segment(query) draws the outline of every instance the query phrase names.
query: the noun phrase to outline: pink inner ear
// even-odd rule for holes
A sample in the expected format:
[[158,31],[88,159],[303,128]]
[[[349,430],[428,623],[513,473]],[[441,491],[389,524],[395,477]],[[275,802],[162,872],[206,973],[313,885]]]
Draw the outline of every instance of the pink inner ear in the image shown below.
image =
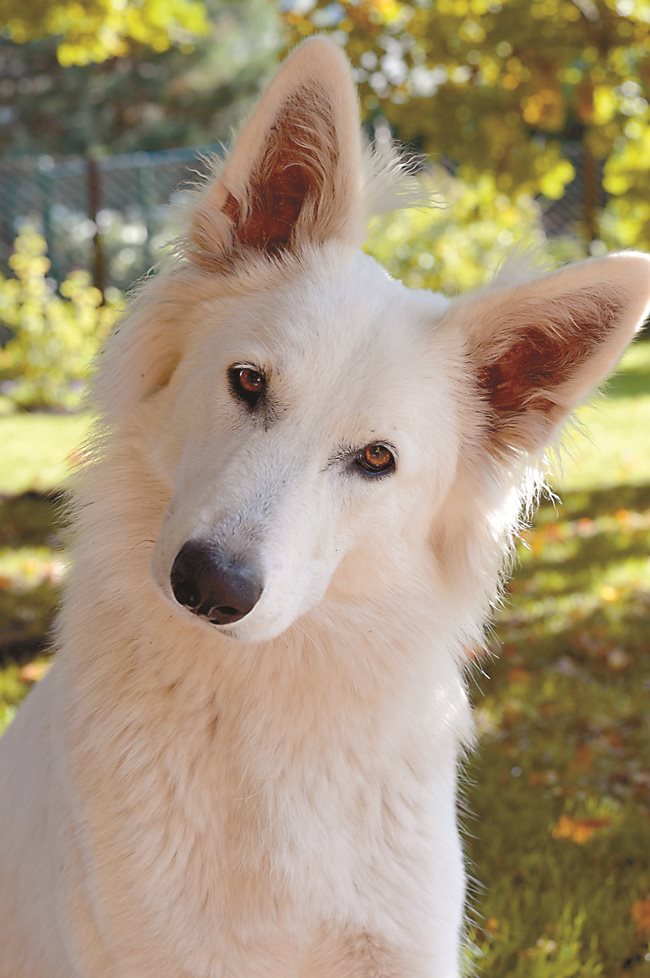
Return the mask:
[[251,206],[246,218],[242,220],[242,208],[237,200],[229,193],[224,206],[224,212],[236,228],[236,235],[240,243],[246,247],[272,252],[280,250],[288,244],[307,196],[314,186],[308,169],[293,161],[283,149],[278,149],[275,153],[268,184],[251,186]]
[[582,288],[566,295],[557,295],[551,300],[538,298],[523,302],[514,314],[515,322],[506,324],[514,340],[495,360],[484,365],[478,372],[478,383],[494,409],[497,425],[531,409],[549,416],[556,403],[547,395],[566,381],[585,363],[613,327],[621,310],[621,304],[617,297]]
[[236,240],[245,247],[272,253],[286,249],[290,244],[300,217],[307,203],[311,209],[310,219],[315,223],[328,175],[333,176],[338,161],[330,107],[321,93],[303,88],[288,104],[271,129],[262,157],[251,175],[245,204],[228,194],[223,210],[234,226]]
[[540,395],[540,391],[563,381],[568,375],[570,365],[567,361],[568,352],[563,343],[536,329],[528,332],[527,336],[510,347],[497,361],[486,366],[479,372],[479,385],[485,391],[492,406],[499,416],[510,416],[523,412],[527,406],[543,411],[549,411],[553,404],[549,399]]

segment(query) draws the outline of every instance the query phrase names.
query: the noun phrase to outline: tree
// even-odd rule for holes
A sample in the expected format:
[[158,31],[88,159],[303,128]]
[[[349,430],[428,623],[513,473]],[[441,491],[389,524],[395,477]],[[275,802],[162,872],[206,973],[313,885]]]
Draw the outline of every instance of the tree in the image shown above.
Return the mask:
[[[604,232],[623,243],[650,244],[650,207],[647,194],[647,175],[650,164],[650,119],[647,96],[650,85],[650,60],[647,54],[650,8],[647,0],[418,0],[410,4],[394,0],[317,0],[311,4],[289,3],[286,17],[294,41],[316,30],[330,32],[346,46],[361,86],[362,104],[368,119],[384,116],[399,136],[431,155],[448,157],[459,165],[459,175],[469,183],[489,172],[498,191],[514,196],[539,193],[550,199],[560,198],[574,175],[574,167],[562,150],[568,140],[581,142],[585,162],[584,233],[588,241]],[[598,227],[598,185],[601,168],[605,189],[614,196],[612,219]]]
[[145,45],[158,52],[167,50],[174,45],[189,46],[208,29],[205,7],[201,0],[129,0],[123,3],[112,0],[86,0],[82,4],[75,0],[31,0],[27,3],[16,0],[0,0],[0,21],[11,40],[20,43],[52,36],[58,38],[57,53],[62,65],[81,65],[127,55],[134,47]]
[[278,15],[267,0],[242,0],[236,6],[223,0],[208,0],[205,6],[209,31],[189,48],[174,46],[160,53],[143,44],[132,43],[127,54],[91,64],[63,66],[57,56],[58,38],[46,38],[21,44],[0,38],[0,119],[0,152],[6,155],[47,153],[55,157],[92,151],[123,152],[200,145],[227,138],[275,62],[280,41]]

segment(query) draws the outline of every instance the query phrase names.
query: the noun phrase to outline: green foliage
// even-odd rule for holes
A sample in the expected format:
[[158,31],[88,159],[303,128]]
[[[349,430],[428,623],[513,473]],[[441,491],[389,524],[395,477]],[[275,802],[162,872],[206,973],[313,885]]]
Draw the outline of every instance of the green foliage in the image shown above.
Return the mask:
[[57,57],[57,41],[51,37],[21,45],[0,37],[0,111],[5,123],[0,129],[0,151],[10,154],[79,154],[102,151],[110,154],[182,146],[203,146],[228,137],[232,127],[238,123],[275,63],[279,41],[279,14],[269,0],[241,0],[236,5],[223,0],[210,0],[204,5],[209,29],[194,41],[190,49],[184,43],[160,52],[142,44],[133,45],[126,55],[98,63],[62,66]]
[[[592,164],[606,160],[606,188],[616,197],[625,194],[625,208],[613,207],[618,220],[628,221],[620,236],[641,246],[650,244],[650,223],[647,219],[647,144],[650,116],[647,94],[650,83],[650,62],[647,56],[650,4],[645,0],[419,0],[410,4],[394,0],[316,0],[312,3],[290,3],[286,16],[292,42],[315,31],[331,31],[346,48],[360,81],[363,108],[370,121],[383,114],[398,135],[431,155],[442,155],[459,163],[459,175],[470,184],[489,172],[498,190],[513,197],[540,193],[550,199],[559,199],[575,172],[570,160],[563,158],[562,145],[566,140],[580,141]],[[586,183],[584,205],[585,233],[590,240],[597,232],[597,194]],[[616,227],[608,223],[608,241],[616,242]]]
[[497,271],[499,259],[516,245],[547,250],[539,208],[531,198],[521,195],[515,203],[497,190],[491,174],[484,174],[470,185],[452,177],[440,166],[431,176],[431,188],[436,207],[404,210],[374,219],[366,249],[382,263],[392,275],[414,288],[428,288],[453,294],[483,285]]
[[604,187],[612,196],[604,214],[601,229],[603,238],[610,247],[650,247],[650,196],[648,192],[648,177],[650,173],[650,126],[645,126],[636,121],[628,124],[629,137],[619,152],[610,156],[604,167]]
[[[0,416],[2,436],[2,450],[0,454],[0,498],[48,492],[65,484],[71,466],[78,460],[77,448],[85,441],[90,429],[90,416],[84,413],[48,414],[38,412],[22,413]],[[22,522],[21,515],[9,514],[6,510],[0,522],[6,528],[5,517],[10,521]]]
[[31,228],[26,225],[19,234],[9,263],[15,277],[0,276],[0,319],[14,334],[0,351],[0,376],[10,401],[16,406],[34,408],[69,408],[78,406],[91,363],[122,308],[119,295],[110,294],[103,305],[101,293],[92,286],[89,274],[85,271],[72,272],[61,284],[58,291],[55,284],[47,276],[50,267],[44,240]]
[[195,39],[208,31],[204,4],[199,0],[130,0],[126,3],[115,0],[92,0],[82,3],[72,0],[32,0],[28,3],[20,3],[15,0],[0,0],[0,20],[12,40],[21,43],[51,35],[59,38],[57,52],[62,65],[81,65],[127,55],[135,48],[144,45],[158,52],[167,50],[173,45],[190,46]]

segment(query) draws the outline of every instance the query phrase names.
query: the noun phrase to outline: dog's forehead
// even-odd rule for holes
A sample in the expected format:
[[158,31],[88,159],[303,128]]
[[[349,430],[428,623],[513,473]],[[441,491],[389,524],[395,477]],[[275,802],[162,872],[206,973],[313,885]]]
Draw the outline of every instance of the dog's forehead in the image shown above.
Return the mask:
[[222,309],[223,317],[213,332],[214,351],[224,363],[249,362],[268,373],[273,400],[282,420],[296,425],[296,431],[317,430],[331,441],[363,442],[377,435],[400,446],[428,438],[428,428],[417,419],[438,417],[450,420],[453,410],[443,348],[436,345],[437,325],[450,300],[422,290],[411,290],[391,278],[375,260],[360,252],[353,254],[323,249],[294,276],[281,278],[274,287],[228,301]]
[[319,375],[342,377],[354,366],[358,375],[389,371],[393,374],[420,362],[423,353],[448,302],[443,296],[408,288],[391,278],[382,266],[365,254],[347,249],[323,249],[306,257],[300,272],[279,282],[277,287],[237,301],[226,316],[236,329],[230,331],[229,343],[239,343],[244,356],[246,347],[259,348],[261,357],[287,373],[304,371],[307,362],[318,362]]

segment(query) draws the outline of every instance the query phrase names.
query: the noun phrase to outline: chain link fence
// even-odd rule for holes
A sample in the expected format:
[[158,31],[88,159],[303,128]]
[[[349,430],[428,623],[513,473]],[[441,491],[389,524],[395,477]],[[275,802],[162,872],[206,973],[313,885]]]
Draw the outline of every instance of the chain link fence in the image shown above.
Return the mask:
[[191,186],[208,168],[207,157],[217,151],[216,145],[197,148],[143,152],[96,159],[89,157],[72,157],[56,161],[49,157],[18,157],[0,163],[0,266],[5,268],[21,225],[28,222],[46,239],[53,278],[59,282],[74,268],[87,268],[101,291],[110,286],[126,289],[157,262],[174,233],[176,208],[189,193]]
[[[101,291],[110,286],[127,289],[159,260],[167,244],[177,231],[175,213],[192,185],[208,168],[206,157],[218,151],[217,145],[197,148],[142,152],[97,159],[89,157],[72,157],[56,161],[50,157],[18,157],[0,162],[0,269],[5,269],[21,224],[29,222],[45,237],[52,266],[50,275],[59,282],[74,268],[88,268]],[[579,145],[567,145],[564,150],[577,172],[560,201],[540,201],[545,231],[550,238],[565,236],[588,244],[588,222],[585,218],[596,194],[598,207],[605,204],[598,171],[594,174]]]

